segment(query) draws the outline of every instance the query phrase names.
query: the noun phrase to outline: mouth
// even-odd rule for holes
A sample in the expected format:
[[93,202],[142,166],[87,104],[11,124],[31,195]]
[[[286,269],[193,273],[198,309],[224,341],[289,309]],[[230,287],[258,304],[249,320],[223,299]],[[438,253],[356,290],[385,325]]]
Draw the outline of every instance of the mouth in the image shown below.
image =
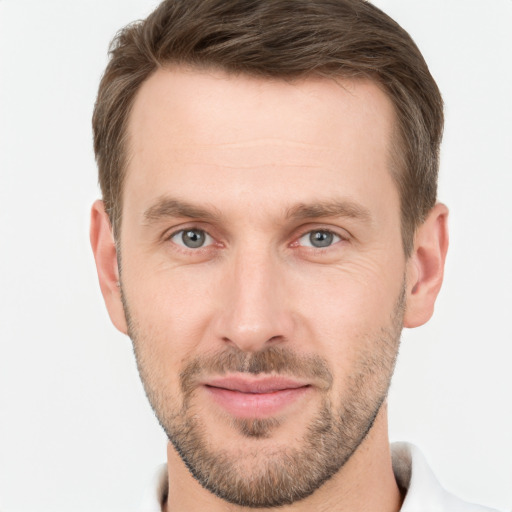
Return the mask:
[[287,377],[277,376],[251,377],[247,376],[229,376],[207,380],[202,385],[214,402],[231,415],[240,418],[267,418],[282,412],[310,392],[312,388],[311,384]]

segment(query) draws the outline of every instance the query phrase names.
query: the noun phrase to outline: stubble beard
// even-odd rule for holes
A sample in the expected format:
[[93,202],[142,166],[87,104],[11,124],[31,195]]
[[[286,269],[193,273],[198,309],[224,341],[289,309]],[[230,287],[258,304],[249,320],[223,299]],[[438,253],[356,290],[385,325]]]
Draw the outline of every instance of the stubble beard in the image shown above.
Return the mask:
[[[337,407],[331,402],[328,392],[332,385],[333,378],[326,361],[316,356],[303,356],[281,347],[271,347],[257,353],[246,353],[230,348],[220,353],[200,356],[186,364],[180,375],[181,407],[175,407],[175,396],[165,392],[152,371],[148,356],[151,341],[142,334],[130,313],[124,294],[123,301],[139,372],[148,399],[162,428],[194,478],[206,489],[229,503],[252,508],[267,508],[283,506],[307,498],[343,467],[369,433],[387,395],[396,360],[403,321],[405,294],[403,289],[391,318],[390,327],[382,328],[372,343],[365,343],[372,351],[360,354],[351,374],[347,377],[344,395]],[[321,405],[317,413],[308,423],[301,443],[278,448],[262,448],[258,441],[272,437],[272,433],[282,425],[280,419],[231,419],[231,427],[250,442],[250,447],[235,452],[216,447],[209,437],[208,426],[194,406],[194,391],[197,387],[198,377],[206,372],[220,375],[233,372],[252,374],[281,374],[290,376],[312,378],[323,384]]]

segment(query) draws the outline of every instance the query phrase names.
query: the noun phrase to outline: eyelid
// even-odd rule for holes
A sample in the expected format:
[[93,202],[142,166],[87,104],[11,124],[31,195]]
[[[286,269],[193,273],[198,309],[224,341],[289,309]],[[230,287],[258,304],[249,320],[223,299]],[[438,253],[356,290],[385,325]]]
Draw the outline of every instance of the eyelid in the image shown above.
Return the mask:
[[304,238],[308,236],[309,235],[310,237],[312,233],[317,232],[327,233],[334,236],[333,237],[333,238],[337,238],[337,240],[332,240],[334,241],[330,244],[324,247],[317,247],[311,244],[299,244],[303,247],[305,247],[317,249],[326,249],[333,246],[334,245],[342,240],[343,240],[341,236],[336,233],[332,231],[321,229],[315,229],[308,231],[298,238],[298,242],[299,242]]
[[[220,245],[214,236],[210,234],[209,230],[194,222],[190,223],[185,223],[168,229],[160,236],[161,243],[170,243],[179,251],[185,251],[188,253],[197,253],[211,249],[212,246],[216,244]],[[195,248],[188,247],[179,241],[177,240],[173,240],[173,238],[187,231],[198,231],[204,233],[205,237],[205,244],[199,247]]]
[[[307,247],[309,246],[303,246],[299,244],[299,240],[305,236],[311,233],[316,231],[329,233],[341,239],[331,245],[335,245],[341,241],[347,241],[351,239],[350,235],[345,229],[341,228],[334,228],[330,226],[319,225],[307,226],[303,226],[298,235],[294,239],[291,246],[296,246]],[[323,249],[327,249],[332,246],[328,246]],[[317,250],[321,248],[315,248]]]
[[[224,244],[220,242],[205,228],[194,223],[195,224],[176,226],[165,231],[161,237],[162,242],[171,242],[178,247],[185,250],[197,252],[202,249],[207,249],[213,245],[223,246]],[[351,239],[350,235],[345,229],[322,225],[318,226],[310,226],[303,226],[298,235],[294,237],[290,247],[298,247],[311,248],[316,250],[327,249],[343,241],[347,241]],[[299,243],[303,237],[315,231],[329,233],[340,239],[333,242],[330,246],[322,247],[307,246]],[[191,248],[172,239],[177,236],[188,230],[193,231],[200,231],[206,236],[205,244],[197,248]]]
[[190,222],[183,222],[168,228],[163,231],[160,237],[163,241],[167,241],[175,235],[181,232],[189,230],[195,230],[200,231],[205,233],[213,238],[208,228],[203,226],[202,223],[192,221]]

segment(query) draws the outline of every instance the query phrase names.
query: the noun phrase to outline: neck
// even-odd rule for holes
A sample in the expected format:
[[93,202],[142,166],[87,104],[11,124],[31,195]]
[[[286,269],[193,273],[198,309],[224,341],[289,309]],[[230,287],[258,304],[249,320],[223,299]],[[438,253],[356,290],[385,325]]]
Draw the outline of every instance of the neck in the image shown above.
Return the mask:
[[[368,435],[344,466],[329,480],[310,496],[293,504],[279,507],[279,512],[304,512],[314,510],[320,512],[366,512],[372,510],[383,512],[396,512],[400,510],[403,498],[400,493],[393,473],[387,426],[387,404],[384,403]],[[206,510],[210,512],[247,512],[253,509],[230,504],[207,491],[193,478],[170,442],[168,448],[168,471],[169,489],[167,502],[163,508],[163,512],[198,512]],[[271,512],[277,509],[259,509],[263,512]]]

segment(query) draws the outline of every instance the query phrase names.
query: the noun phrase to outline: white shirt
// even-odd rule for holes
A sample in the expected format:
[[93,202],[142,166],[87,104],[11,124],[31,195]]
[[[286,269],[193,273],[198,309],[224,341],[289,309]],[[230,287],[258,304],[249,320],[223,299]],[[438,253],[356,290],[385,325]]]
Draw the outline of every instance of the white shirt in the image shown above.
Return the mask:
[[[416,446],[406,443],[392,443],[391,448],[393,469],[397,483],[400,489],[407,492],[400,512],[498,512],[492,509],[463,501],[448,492],[440,485],[421,452]],[[167,472],[166,465],[159,467],[146,493],[141,512],[161,512],[161,502],[167,488]]]
[[422,453],[416,446],[406,443],[392,443],[391,448],[393,469],[398,486],[407,492],[400,512],[498,512],[492,509],[464,501],[454,496],[443,488],[428,465]]

